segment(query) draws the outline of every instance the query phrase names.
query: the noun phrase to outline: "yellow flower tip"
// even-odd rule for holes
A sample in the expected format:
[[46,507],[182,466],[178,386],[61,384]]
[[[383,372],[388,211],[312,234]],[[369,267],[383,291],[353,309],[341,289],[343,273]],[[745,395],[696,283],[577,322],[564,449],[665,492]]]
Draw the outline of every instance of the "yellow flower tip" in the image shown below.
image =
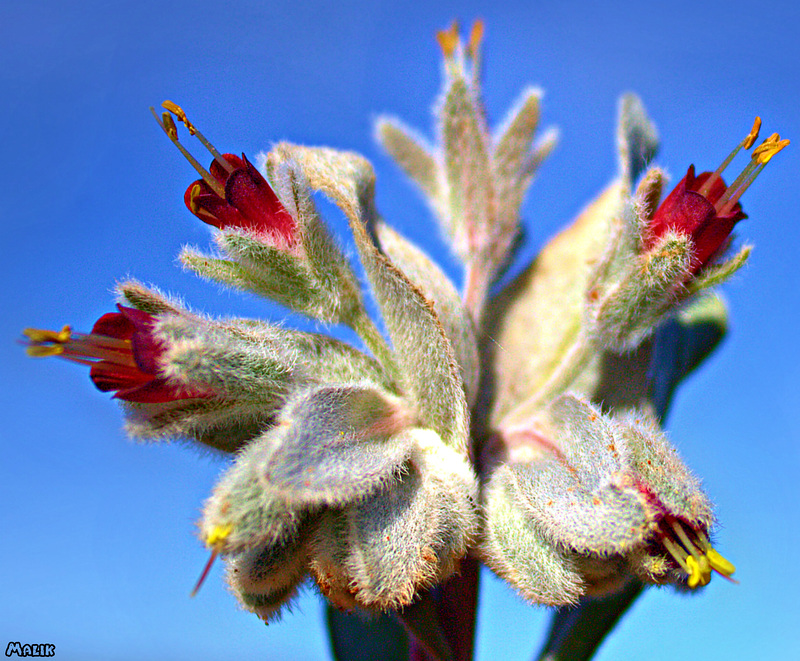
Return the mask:
[[213,548],[219,546],[230,535],[233,530],[232,524],[227,524],[223,525],[215,525],[205,539],[205,544],[209,547]]
[[756,115],[753,126],[743,142],[742,145],[745,149],[750,149],[757,139],[760,131],[761,125],[761,118]]
[[54,331],[31,328],[27,328],[23,330],[23,334],[33,343],[50,343],[63,344],[67,342],[71,339],[71,327],[66,325],[59,331]]
[[470,32],[468,44],[468,51],[469,55],[473,60],[477,59],[484,34],[484,23],[482,19],[476,19],[473,24]]
[[186,127],[189,131],[191,135],[195,134],[196,130],[193,124],[188,119],[184,110],[179,106],[170,100],[166,100],[162,103],[162,107],[166,110],[174,114]]
[[728,579],[735,571],[735,566],[715,550],[713,548],[709,548],[706,553],[706,557],[707,557],[711,567],[713,569]]
[[436,36],[440,47],[442,50],[445,58],[452,58],[454,55],[459,43],[459,28],[458,23],[455,19],[448,30],[438,31]]

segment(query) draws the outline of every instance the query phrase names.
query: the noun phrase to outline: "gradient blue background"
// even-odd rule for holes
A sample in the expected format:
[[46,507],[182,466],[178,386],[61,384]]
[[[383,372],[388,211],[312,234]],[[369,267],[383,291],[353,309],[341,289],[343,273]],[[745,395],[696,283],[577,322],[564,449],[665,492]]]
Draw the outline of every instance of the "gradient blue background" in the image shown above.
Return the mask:
[[[328,654],[319,598],[309,589],[282,623],[266,628],[256,617],[238,611],[217,567],[196,599],[187,596],[207,556],[194,534],[194,521],[224,462],[180,444],[140,446],[123,437],[119,409],[91,385],[82,369],[54,360],[33,362],[15,342],[24,326],[87,329],[110,305],[112,284],[127,274],[180,294],[206,312],[284,318],[286,313],[251,297],[223,292],[175,268],[175,256],[183,243],[207,246],[211,233],[183,208],[182,193],[194,175],[161,133],[146,108],[168,98],[178,101],[220,149],[254,154],[279,139],[358,150],[376,163],[379,204],[385,216],[443,260],[454,279],[459,277],[418,196],[371,140],[372,119],[388,111],[430,135],[430,105],[440,90],[439,55],[433,35],[454,17],[486,19],[486,98],[491,119],[498,122],[526,83],[545,87],[544,124],[560,126],[562,142],[534,184],[523,211],[531,242],[521,255],[525,260],[613,176],[616,99],[623,91],[638,91],[656,121],[663,140],[659,162],[680,178],[690,162],[712,170],[761,114],[765,129],[799,141],[777,157],[743,200],[750,218],[739,226],[739,238],[757,245],[750,264],[725,290],[733,311],[730,337],[712,360],[681,389],[669,425],[673,439],[717,504],[722,525],[717,546],[738,565],[739,587],[717,579],[700,595],[687,599],[667,590],[649,590],[603,647],[597,659],[800,659],[799,499],[800,467],[797,255],[800,248],[800,224],[794,198],[800,176],[800,11],[795,3],[693,2],[648,3],[508,2],[499,7],[477,2],[403,3],[329,2],[146,2],[5,2],[0,10],[0,138],[3,166],[0,320],[2,446],[0,450],[0,646],[11,640],[54,643],[60,660],[324,659]],[[478,659],[530,659],[542,638],[548,611],[528,606],[488,573],[481,594]]]

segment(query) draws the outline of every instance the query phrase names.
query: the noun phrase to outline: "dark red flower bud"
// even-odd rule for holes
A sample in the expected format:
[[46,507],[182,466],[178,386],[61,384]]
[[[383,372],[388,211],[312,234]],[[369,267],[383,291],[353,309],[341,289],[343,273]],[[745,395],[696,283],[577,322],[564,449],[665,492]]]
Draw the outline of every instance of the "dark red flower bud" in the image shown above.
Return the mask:
[[59,332],[28,329],[24,331],[29,340],[28,354],[36,356],[50,356],[55,355],[90,366],[90,377],[97,388],[104,392],[116,391],[114,397],[131,402],[148,403],[160,403],[192,398],[213,396],[210,391],[183,387],[175,384],[160,375],[159,361],[167,346],[152,334],[156,317],[141,311],[118,305],[119,312],[104,314],[94,325],[90,334],[73,334],[67,326]]

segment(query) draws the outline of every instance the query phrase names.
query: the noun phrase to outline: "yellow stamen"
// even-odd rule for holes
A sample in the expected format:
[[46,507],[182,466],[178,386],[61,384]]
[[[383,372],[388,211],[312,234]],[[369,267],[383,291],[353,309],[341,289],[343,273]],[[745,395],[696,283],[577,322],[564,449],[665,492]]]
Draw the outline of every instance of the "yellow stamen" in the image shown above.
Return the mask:
[[459,40],[459,28],[457,20],[453,22],[448,30],[438,31],[436,36],[440,47],[442,50],[445,58],[452,58],[454,55],[458,46]]
[[204,540],[206,545],[212,549],[212,553],[203,570],[190,595],[192,598],[196,595],[207,577],[214,562],[221,549],[221,545],[233,531],[233,525],[229,523],[222,525],[214,525]]
[[687,554],[676,544],[672,540],[665,536],[661,540],[661,542],[665,548],[687,574],[690,574],[691,572],[687,563]]
[[750,149],[757,139],[760,131],[761,123],[761,118],[758,116],[756,116],[753,126],[750,132],[746,137],[741,146],[745,149]]
[[61,355],[64,351],[64,347],[58,343],[53,345],[41,346],[42,345],[28,346],[26,350],[27,355],[31,357],[49,357]]
[[702,578],[699,565],[693,557],[689,556],[686,561],[689,568],[688,586],[694,590],[701,582],[701,578]]
[[215,525],[206,537],[205,542],[207,546],[212,548],[220,546],[223,541],[233,532],[233,524],[226,524],[224,525]]
[[786,139],[782,140],[776,133],[777,139],[768,143],[766,141],[763,143],[753,151],[752,158],[761,165],[766,165],[773,156],[790,144],[790,140]]
[[225,199],[225,192],[224,188],[215,177],[214,177],[203,167],[179,141],[177,135],[177,129],[173,121],[167,126],[158,115],[153,107],[150,107],[151,112],[159,125],[165,132],[172,142],[211,188],[219,197]]
[[166,100],[162,103],[162,107],[166,110],[174,114],[186,127],[189,131],[191,135],[195,135],[197,131],[193,124],[188,119],[184,110],[179,106],[170,100]]
[[66,325],[59,331],[53,331],[40,329],[28,328],[24,329],[23,333],[31,342],[38,343],[51,342],[59,344],[65,343],[71,339],[71,327]]
[[725,577],[730,577],[735,571],[735,566],[715,550],[713,548],[709,548],[706,553],[706,557],[707,557],[712,569],[713,569]]
[[722,216],[730,212],[746,189],[751,185],[772,157],[788,145],[790,141],[781,139],[779,134],[774,133],[754,149],[751,155],[751,161],[731,184],[722,196],[715,204],[715,209],[718,215]]
[[219,164],[230,173],[235,169],[223,156],[203,135],[188,119],[184,110],[179,106],[173,102],[167,100],[162,103],[162,107],[176,115],[177,118],[185,124],[191,135],[195,136],[208,150]]
[[472,26],[469,37],[468,44],[468,55],[474,60],[478,59],[480,47],[484,34],[484,22],[480,19],[476,19]]
[[171,140],[176,141],[178,140],[178,135],[177,128],[175,124],[171,114],[166,111],[162,113],[161,117],[166,131]]
[[703,185],[698,191],[702,195],[707,195],[715,181],[721,177],[721,173],[725,170],[742,148],[748,149],[753,145],[759,134],[761,126],[761,120],[759,116],[756,116],[753,126],[748,134],[744,139],[726,158]]

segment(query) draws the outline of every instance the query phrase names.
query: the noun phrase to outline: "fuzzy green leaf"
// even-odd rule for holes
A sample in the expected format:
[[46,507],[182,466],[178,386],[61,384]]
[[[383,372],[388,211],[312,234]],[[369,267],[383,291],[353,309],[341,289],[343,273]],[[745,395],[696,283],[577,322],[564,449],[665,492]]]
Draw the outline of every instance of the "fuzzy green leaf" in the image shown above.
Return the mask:
[[523,464],[513,468],[514,481],[526,510],[536,519],[549,539],[565,547],[584,553],[603,555],[622,553],[643,542],[649,530],[651,513],[642,492],[620,480],[623,448],[618,430],[593,407],[573,396],[562,396],[549,408],[552,413],[544,431],[544,437],[558,449],[558,454],[546,455],[529,465]]
[[432,302],[446,335],[450,342],[461,370],[468,401],[473,403],[477,392],[479,374],[478,353],[474,325],[463,304],[462,299],[445,273],[418,247],[402,236],[380,219],[376,224],[375,231],[381,249],[414,285],[420,289],[428,300]]
[[386,256],[380,253],[367,232],[376,220],[374,205],[374,174],[369,162],[355,154],[321,148],[315,149],[279,144],[279,149],[294,157],[300,165],[312,188],[329,195],[347,216],[359,255],[393,345],[396,364],[383,365],[392,373],[399,369],[402,383],[415,406],[422,426],[436,430],[445,442],[455,447],[466,449],[468,429],[468,412],[459,367],[433,305]]
[[736,272],[745,265],[752,251],[752,246],[746,245],[737,253],[731,258],[716,264],[707,267],[688,283],[687,288],[687,295],[691,295],[722,283],[729,279]]
[[263,545],[226,558],[226,575],[229,586],[244,608],[253,612],[266,621],[276,620],[280,615],[281,609],[295,594],[297,588],[307,575],[308,561],[307,551],[303,544],[305,535],[299,533],[298,536]]
[[413,436],[407,429],[410,419],[400,400],[375,388],[362,385],[320,387],[297,397],[282,409],[276,430],[258,440],[264,450],[259,458],[259,472],[266,481],[292,502],[308,505],[325,504],[333,506],[343,505],[367,496],[393,482],[399,469],[411,453]]
[[455,77],[446,92],[443,104],[438,112],[449,200],[448,231],[453,239],[456,253],[467,263],[476,259],[475,251],[482,252],[488,249],[486,241],[496,221],[495,196],[490,175],[491,167],[488,151],[489,146],[483,120],[469,87],[463,78]]
[[518,492],[510,467],[504,466],[495,471],[485,490],[484,503],[485,528],[481,550],[485,562],[490,568],[516,588],[525,599],[537,604],[552,605],[574,604],[585,590],[584,583],[577,570],[574,560],[566,555],[558,553],[554,547],[547,539],[535,520],[527,514],[519,500]]
[[630,183],[635,182],[658,151],[659,141],[658,134],[654,124],[649,118],[642,102],[636,94],[626,94],[620,100],[617,134],[619,158],[619,167],[621,177]]
[[379,142],[388,153],[431,201],[434,205],[440,193],[440,186],[437,177],[437,165],[430,149],[426,144],[398,119],[389,117],[380,117],[376,124],[375,133]]
[[[395,608],[410,604],[419,590],[437,584],[452,573],[477,533],[477,482],[466,460],[450,448],[444,447],[434,433],[428,430],[412,430],[418,446],[406,471],[397,482],[350,507],[346,513],[347,538],[337,541],[345,546],[343,568],[349,578],[347,582],[359,604],[372,608]],[[336,540],[328,540],[327,546],[336,546]]]

